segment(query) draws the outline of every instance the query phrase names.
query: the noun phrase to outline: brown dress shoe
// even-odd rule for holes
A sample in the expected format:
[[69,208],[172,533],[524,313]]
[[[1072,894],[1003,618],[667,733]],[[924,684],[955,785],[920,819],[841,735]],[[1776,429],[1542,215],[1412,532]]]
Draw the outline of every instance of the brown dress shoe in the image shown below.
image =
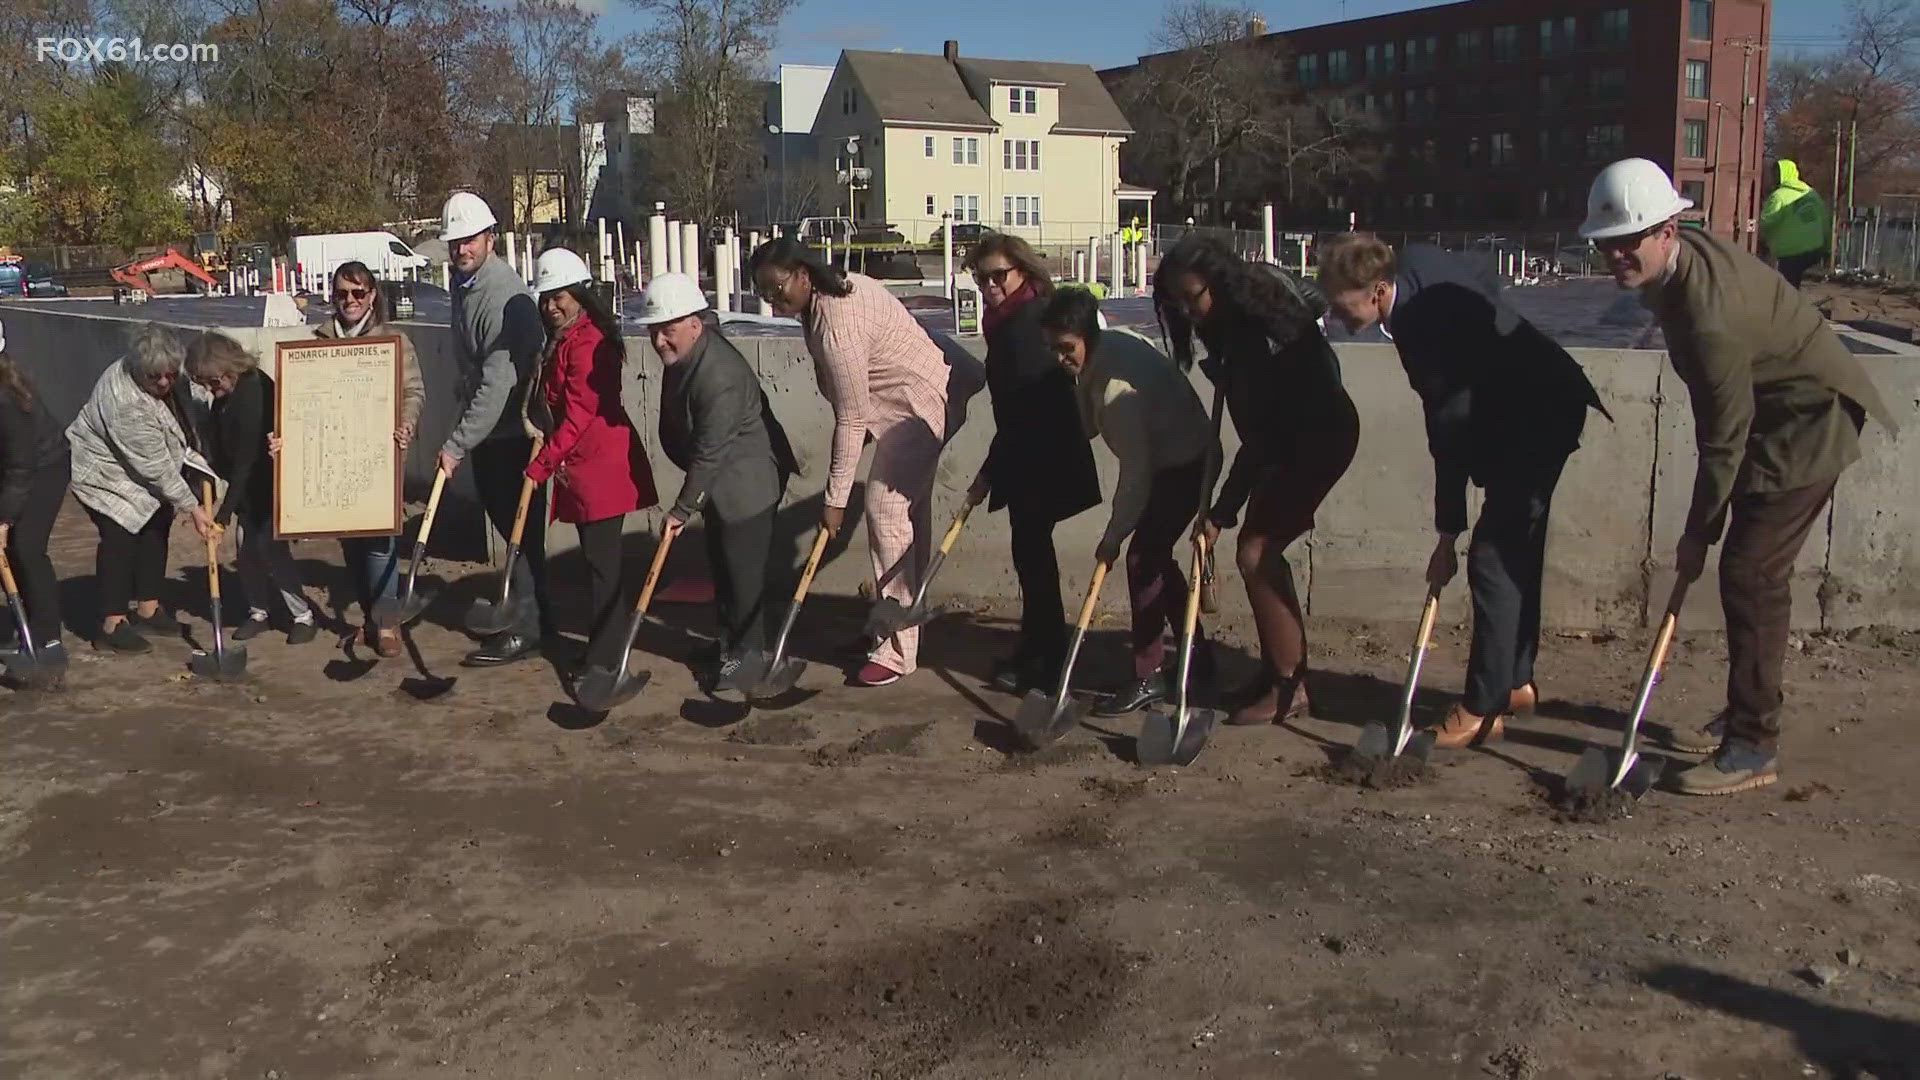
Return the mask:
[[379,657],[386,658],[394,658],[402,655],[403,647],[401,637],[397,628],[369,627],[369,643]]
[[1528,716],[1535,713],[1538,703],[1538,692],[1536,684],[1530,683],[1511,691],[1507,711],[1507,715]]
[[1304,675],[1292,679],[1272,680],[1246,704],[1233,711],[1225,723],[1234,726],[1253,726],[1284,722],[1311,717],[1311,707]]
[[1435,728],[1435,747],[1447,749],[1456,749],[1499,740],[1504,736],[1504,721],[1500,716],[1486,717],[1477,716],[1465,710],[1463,706],[1456,704],[1442,723]]

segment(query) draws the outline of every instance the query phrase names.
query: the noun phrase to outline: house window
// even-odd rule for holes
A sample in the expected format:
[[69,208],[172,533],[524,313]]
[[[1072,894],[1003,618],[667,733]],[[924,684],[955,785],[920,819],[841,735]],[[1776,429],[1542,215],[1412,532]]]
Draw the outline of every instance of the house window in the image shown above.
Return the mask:
[[1411,39],[1405,42],[1405,63],[1407,72],[1423,72],[1429,70],[1434,66],[1438,48],[1438,39],[1434,37]]
[[1708,99],[1709,73],[1708,61],[1702,60],[1690,59],[1686,61],[1685,76],[1686,97],[1690,99],[1703,100]]
[[1540,55],[1545,58],[1573,52],[1577,46],[1577,19],[1573,15],[1559,18],[1550,18],[1542,19],[1539,25],[1540,37]]
[[928,194],[925,198],[925,215],[930,218],[934,216],[936,212],[936,195]]
[[924,156],[929,159],[935,158],[935,137],[929,135],[924,137]]
[[1712,40],[1712,0],[1690,0],[1689,11],[1689,37],[1698,40]]
[[1602,12],[1598,17],[1595,38],[1595,46],[1601,48],[1620,48],[1628,45],[1630,37],[1630,16],[1627,8],[1619,8]]
[[1705,120],[1683,120],[1683,134],[1682,157],[1704,160],[1707,134],[1707,124]]
[[1319,84],[1319,64],[1320,58],[1318,54],[1304,54],[1297,57],[1296,62],[1296,76],[1298,84],[1305,87],[1315,86]]
[[1455,60],[1459,66],[1472,66],[1483,62],[1485,55],[1485,32],[1480,30],[1457,32],[1454,46]]
[[1591,125],[1586,132],[1586,156],[1591,161],[1610,160],[1618,158],[1625,145],[1624,124]]
[[1589,89],[1591,98],[1599,105],[1618,105],[1624,103],[1627,90],[1627,70],[1621,67],[1600,68],[1591,72]]
[[1382,58],[1383,74],[1396,74],[1399,69],[1397,58],[1397,47],[1395,43],[1389,42],[1382,45]]
[[1003,227],[1037,227],[1040,223],[1039,207],[1040,201],[1038,196],[1022,196],[1003,196]]
[[1327,55],[1327,65],[1328,79],[1331,84],[1338,85],[1344,84],[1351,80],[1350,55],[1346,49],[1331,50]]
[[1681,196],[1693,203],[1696,208],[1702,206],[1705,196],[1704,180],[1685,180],[1680,182],[1679,187]]
[[842,101],[842,110],[843,114],[851,115],[857,112],[857,93],[853,87],[843,88]]
[[1494,27],[1492,34],[1492,49],[1493,59],[1497,62],[1513,62],[1519,58],[1519,28],[1516,24]]
[[1367,45],[1364,50],[1365,74],[1369,78],[1377,76],[1380,71],[1379,47],[1375,45]]
[[1010,171],[1038,171],[1040,156],[1040,140],[1009,139],[1003,141],[1003,168]]
[[1513,134],[1504,132],[1493,134],[1491,142],[1491,164],[1498,166],[1515,164],[1517,160]]
[[953,200],[952,220],[956,223],[977,223],[979,219],[979,211],[980,197],[976,195],[954,195]]
[[1009,87],[1009,109],[1010,113],[1033,115],[1037,114],[1037,90],[1033,88]]
[[980,141],[978,137],[953,137],[952,142],[952,163],[956,165],[979,165],[979,145]]

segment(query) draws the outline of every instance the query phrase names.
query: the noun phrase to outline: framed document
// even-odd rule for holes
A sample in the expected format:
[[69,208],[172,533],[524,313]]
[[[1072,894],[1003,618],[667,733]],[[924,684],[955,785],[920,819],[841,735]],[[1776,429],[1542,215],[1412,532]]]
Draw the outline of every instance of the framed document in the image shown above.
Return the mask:
[[276,430],[282,442],[275,468],[274,521],[276,539],[291,539],[396,535],[403,524],[403,451],[393,442],[402,407],[402,343],[398,336],[285,341],[276,344]]

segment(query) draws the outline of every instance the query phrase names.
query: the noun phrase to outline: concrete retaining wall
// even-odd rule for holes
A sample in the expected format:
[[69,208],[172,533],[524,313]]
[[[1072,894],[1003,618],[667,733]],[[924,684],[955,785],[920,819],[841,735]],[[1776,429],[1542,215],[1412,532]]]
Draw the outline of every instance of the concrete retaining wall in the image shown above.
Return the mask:
[[[1656,619],[1672,582],[1671,554],[1692,488],[1692,420],[1685,393],[1661,352],[1575,349],[1615,420],[1594,416],[1556,494],[1544,619],[1555,628],[1631,627]],[[1339,346],[1348,386],[1362,415],[1362,441],[1354,466],[1320,512],[1316,530],[1293,552],[1299,583],[1315,616],[1410,619],[1418,607],[1424,563],[1431,548],[1431,468],[1418,404],[1389,345],[1349,343]],[[1841,629],[1870,624],[1920,628],[1920,440],[1869,426],[1862,462],[1846,473],[1825,522],[1803,552],[1796,580],[1795,623],[1804,629]],[[790,486],[782,530],[798,562],[816,518],[833,418],[815,386],[811,361],[797,338],[747,338],[735,342],[758,370],[799,457],[802,472]],[[67,313],[48,305],[8,305],[4,310],[10,352],[32,372],[56,413],[72,416],[101,370],[119,354],[128,319]],[[938,591],[944,595],[998,601],[1017,596],[1003,515],[979,514],[951,557]],[[447,392],[455,377],[446,327],[408,326],[430,390],[421,438],[408,457],[409,486],[421,495],[431,477],[432,456],[455,418]],[[936,487],[935,529],[943,529],[984,457],[992,432],[990,404],[983,391],[942,459]],[[659,362],[645,342],[631,338],[627,405],[643,429],[658,486],[668,500],[682,479],[657,444]],[[1906,431],[1913,432],[1920,407],[1920,350],[1862,358]],[[471,507],[471,488],[456,482],[447,527],[437,530],[435,547],[451,557],[488,558],[490,538]],[[1093,546],[1107,518],[1104,505],[1062,524],[1057,533],[1068,592],[1085,589]],[[817,587],[848,594],[872,577],[860,529],[832,549]],[[1718,626],[1717,589],[1711,572],[1694,590],[1685,615],[1692,626]],[[304,336],[299,329],[229,328],[271,363],[271,342]],[[1448,615],[1464,618],[1468,606],[1462,582],[1447,592]],[[573,546],[571,529],[556,525],[549,545],[557,550]],[[654,530],[659,511],[633,515],[630,530]],[[1109,491],[1115,463],[1100,445],[1096,453]],[[1118,582],[1107,590],[1107,608],[1125,605]],[[972,338],[963,345],[977,355],[983,344]],[[696,559],[699,545],[685,544],[687,559]],[[1228,424],[1228,454],[1236,447]]]

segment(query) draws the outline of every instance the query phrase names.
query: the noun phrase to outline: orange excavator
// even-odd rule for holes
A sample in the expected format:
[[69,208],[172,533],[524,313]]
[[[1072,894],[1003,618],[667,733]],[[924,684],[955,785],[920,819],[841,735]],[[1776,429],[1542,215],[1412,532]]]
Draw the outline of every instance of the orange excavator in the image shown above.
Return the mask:
[[130,289],[137,289],[152,297],[159,294],[146,276],[152,272],[165,269],[177,269],[198,280],[205,286],[203,293],[212,293],[218,290],[218,281],[196,262],[175,249],[169,248],[164,253],[132,262],[112,269],[110,273],[114,280]]

